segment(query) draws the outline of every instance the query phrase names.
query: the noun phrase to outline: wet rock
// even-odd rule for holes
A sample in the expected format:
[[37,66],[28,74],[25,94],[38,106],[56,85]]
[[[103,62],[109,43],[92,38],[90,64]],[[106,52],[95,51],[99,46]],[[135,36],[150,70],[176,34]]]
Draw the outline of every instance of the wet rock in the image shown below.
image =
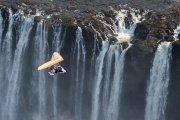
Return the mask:
[[135,38],[142,39],[140,40],[145,40],[146,39],[149,32],[149,27],[145,24],[147,23],[138,23],[136,29],[135,27],[134,35],[135,33]]
[[140,40],[136,40],[138,41],[134,44],[136,46],[138,50],[141,54],[141,57],[144,57],[148,55],[149,54],[151,54],[155,52],[157,47],[160,42],[158,39],[154,38],[150,38],[150,39],[144,41]]
[[113,22],[112,18],[108,17],[105,17],[104,20],[109,24],[113,25],[114,21]]
[[[43,10],[42,16],[37,16],[35,17],[35,21],[39,22],[41,19],[46,20],[48,24],[53,25],[51,24],[61,23],[67,26],[80,26],[84,29],[90,32],[97,32],[98,36],[101,40],[106,39],[107,34],[113,34],[113,29],[114,21],[116,25],[118,25],[118,21],[115,22],[115,18],[117,14],[118,13],[114,10],[116,9],[120,10],[121,9],[125,9],[129,11],[126,16],[124,20],[125,26],[128,30],[133,23],[133,18],[131,12],[131,8],[126,7],[128,6],[123,6],[115,4],[111,7],[103,5],[97,9],[96,6],[90,7],[95,9],[78,9],[79,7],[78,2],[74,1],[64,1],[62,5],[47,1],[45,2],[32,1],[32,3],[25,2],[25,4],[22,3],[24,2],[19,2],[20,8],[24,10],[25,15],[30,14],[35,15],[36,13],[36,9],[39,8],[39,10]],[[169,8],[166,12],[162,11],[158,12],[150,12],[146,15],[146,19],[144,22],[137,24],[137,26],[134,32],[135,36],[136,39],[145,40],[149,40],[149,38],[156,38],[161,40],[162,41],[173,41],[173,31],[175,27],[176,27],[179,20],[179,15],[178,17],[179,9],[177,8]],[[143,14],[145,10],[141,9],[140,10],[135,12],[136,16],[138,14]],[[115,37],[110,39],[111,42],[116,42]],[[15,3],[13,8],[12,6],[11,6],[14,10],[13,11],[17,9],[17,7]],[[47,18],[47,14],[52,16],[51,18]],[[49,3],[53,3],[51,4],[49,6]],[[8,6],[10,6],[11,5],[9,3]],[[75,10],[77,11],[79,12],[75,12]]]
[[164,39],[165,33],[163,30],[158,30],[156,34],[155,32],[155,37],[157,37],[159,39]]
[[34,20],[35,22],[39,22],[44,18],[41,16],[35,16]]
[[108,17],[114,18],[116,15],[114,12],[115,11],[110,10],[108,11],[102,10],[102,14],[103,12],[105,16]]
[[11,8],[13,12],[13,14],[17,12],[18,11],[18,7],[16,5],[12,5]]
[[133,23],[133,16],[132,15],[128,10],[127,15],[124,19],[125,27],[126,29],[130,29],[130,27]]
[[141,23],[137,24],[137,26],[134,33],[135,33],[135,38],[137,38],[143,40],[149,40],[149,38],[156,38],[160,40],[161,41],[167,41],[171,42],[174,41],[174,36],[173,38],[174,33],[174,29],[176,28],[179,23],[180,19],[180,16],[176,16],[179,14],[180,14],[180,9],[178,8],[168,8],[167,10],[156,12],[149,12],[146,16],[146,20]]
[[114,44],[119,41],[118,40],[115,36],[110,36],[109,39],[110,44]]
[[164,37],[165,41],[170,42],[174,41],[174,37],[172,35],[168,35]]
[[129,43],[128,42],[124,42],[122,43],[121,44],[123,49],[126,49],[129,45]]
[[124,21],[126,30],[127,29],[131,28],[130,27],[130,22],[127,16],[126,18],[125,16]]

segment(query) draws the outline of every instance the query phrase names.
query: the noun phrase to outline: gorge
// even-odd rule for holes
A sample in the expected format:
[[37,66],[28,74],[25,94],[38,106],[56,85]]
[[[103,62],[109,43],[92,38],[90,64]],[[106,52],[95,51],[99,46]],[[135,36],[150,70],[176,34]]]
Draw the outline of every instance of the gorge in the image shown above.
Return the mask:
[[[0,66],[0,120],[180,120],[180,115],[179,111],[180,107],[180,90],[179,86],[180,72],[180,41],[179,34],[180,8],[167,8],[168,12],[139,9],[121,5],[109,7],[105,10],[69,10],[70,12],[59,12],[54,9],[51,11],[47,8],[34,9],[32,5],[17,4],[16,7],[6,4],[0,5]],[[53,76],[49,76],[47,70],[40,72],[37,71],[37,67],[50,59],[53,51],[58,51],[65,59],[62,65],[67,71],[67,73]]]

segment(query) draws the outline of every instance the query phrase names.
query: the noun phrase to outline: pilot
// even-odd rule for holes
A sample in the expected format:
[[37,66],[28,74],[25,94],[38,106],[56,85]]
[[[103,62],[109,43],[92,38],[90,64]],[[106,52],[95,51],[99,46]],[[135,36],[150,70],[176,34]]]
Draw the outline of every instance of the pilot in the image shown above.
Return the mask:
[[66,71],[67,70],[63,69],[64,68],[60,66],[62,65],[55,65],[49,68],[50,71],[48,72],[50,75],[54,75],[56,73],[65,73]]

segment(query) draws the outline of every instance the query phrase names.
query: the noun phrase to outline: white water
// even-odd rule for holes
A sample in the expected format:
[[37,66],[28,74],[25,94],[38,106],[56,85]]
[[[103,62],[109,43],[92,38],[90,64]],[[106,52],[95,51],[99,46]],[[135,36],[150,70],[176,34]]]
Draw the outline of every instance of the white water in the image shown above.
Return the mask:
[[[122,52],[122,49],[120,45],[110,45],[110,46],[107,44],[109,43],[103,43],[103,46],[101,51],[96,61],[96,69],[94,89],[92,103],[92,109],[91,120],[97,120],[100,118],[104,120],[118,120],[119,111],[120,105],[119,107],[120,101],[121,90],[122,88],[123,78],[124,64],[126,51],[128,50],[130,46],[124,50]],[[101,91],[101,87],[103,87],[103,88]],[[109,49],[108,50],[108,46],[109,46]]]
[[103,113],[104,119],[107,119],[108,111],[107,112],[108,108],[109,99],[110,93],[109,87],[110,88],[111,75],[112,77],[111,72],[113,68],[111,67],[112,65],[112,60],[114,56],[115,52],[115,50],[118,50],[120,53],[119,49],[116,48],[119,47],[115,45],[111,45],[109,48],[109,49],[107,53],[107,57],[106,57],[107,59],[105,63],[106,67],[105,72],[105,82],[103,86],[103,96],[102,101]]
[[93,42],[93,48],[92,52],[93,52],[91,60],[91,71],[90,69],[91,72],[90,73],[94,72],[92,71],[93,67],[93,66],[95,63],[96,51],[97,47],[96,49],[97,45],[97,40],[98,42],[97,36],[97,32],[94,36],[94,42],[93,40],[94,44]]
[[[1,54],[1,50],[2,44],[1,46],[2,42],[2,32],[4,27],[3,26],[3,19],[1,15],[1,9],[0,12],[0,52]],[[0,94],[3,96],[3,85],[4,85],[1,81],[0,88]],[[1,73],[0,75],[0,80],[4,79],[3,78],[3,76]],[[3,67],[0,67],[0,71],[2,74],[3,70]],[[2,108],[3,104],[4,103],[0,102],[0,108]],[[0,58],[0,64],[2,64],[2,60],[3,60],[1,56]],[[4,101],[3,97],[2,98],[1,96],[0,101]],[[2,112],[0,115],[0,119],[2,115],[1,116]],[[1,109],[0,109],[1,112],[3,110]]]
[[75,77],[75,120],[82,120],[82,102],[83,88],[85,72],[85,61],[86,53],[84,41],[82,34],[82,30],[79,26],[76,32],[76,40],[73,53],[73,60],[76,61],[75,66],[75,71],[74,69],[75,74],[74,79]]
[[61,26],[57,25],[59,26],[55,26],[53,32],[53,48],[55,51],[59,51],[60,49],[60,44],[62,40],[60,39],[62,30],[62,26],[60,25]]
[[108,105],[108,111],[107,109],[108,113],[107,120],[120,120],[118,119],[120,104],[120,98],[122,87],[123,81],[124,65],[125,57],[126,53],[130,46],[124,50],[123,50],[121,54],[120,53],[120,52],[122,48],[118,48],[121,46],[116,46],[115,50],[116,48],[114,55],[115,53],[115,59],[114,74],[111,88],[110,93],[110,97]]
[[158,47],[154,58],[153,65],[150,72],[150,79],[148,84],[146,101],[145,118],[145,120],[165,120],[165,116],[166,104],[168,92],[169,78],[171,54],[172,47],[171,43],[167,42],[162,42]]
[[[57,79],[58,81],[58,76],[54,76],[53,78],[54,78],[52,91],[53,95],[53,99],[52,97],[53,101],[53,120],[58,120],[58,115],[59,117],[58,112],[58,107],[57,109],[58,103],[57,99],[58,93],[58,88],[57,83],[58,83]],[[54,47],[53,45],[53,51],[55,51],[59,52],[61,47],[61,44],[60,43],[62,42],[61,35],[62,31],[62,27],[61,25],[59,26],[55,26],[54,30],[53,31],[53,37],[54,35],[53,42]]]
[[[12,12],[9,8],[9,23],[7,32],[4,38],[2,44],[1,42],[2,46],[2,55],[5,55],[5,57],[2,62],[3,63],[5,64],[6,68],[6,69],[3,74],[11,73],[12,57],[12,30],[14,29],[12,29],[15,16],[16,16],[16,14],[12,15]],[[7,77],[4,79],[9,79],[8,75],[4,75]]]
[[174,31],[174,36],[175,40],[178,40],[178,34],[180,34],[180,25],[178,26],[177,27]]
[[95,69],[96,70],[94,82],[95,82],[93,90],[92,101],[92,107],[91,116],[91,120],[98,120],[99,109],[100,105],[99,107],[100,92],[100,88],[101,90],[100,86],[102,79],[103,75],[102,71],[104,62],[105,55],[108,49],[109,43],[107,42],[103,42],[102,49],[102,50],[97,58],[95,66],[96,66]]
[[136,10],[131,9],[132,11],[130,12],[132,16],[132,20],[133,22],[134,23],[130,24],[130,28],[128,30],[125,26],[125,22],[124,20],[127,15],[128,11],[126,10],[122,10],[118,11],[118,13],[116,17],[116,21],[118,22],[118,26],[114,24],[115,34],[117,34],[117,38],[120,43],[122,42],[129,41],[131,40],[134,35],[134,31],[136,27],[136,24],[142,21],[143,20],[145,19],[143,18],[146,13],[146,11],[142,16],[138,14],[136,14],[134,13],[138,11]]
[[[20,83],[22,79],[22,75],[21,74],[23,73],[22,68],[23,57],[25,53],[25,50],[28,45],[29,35],[31,29],[33,25],[33,18],[26,17],[28,18],[24,18],[22,22],[22,27],[20,32],[20,36],[17,45],[17,49],[16,47],[14,58],[13,65],[11,66],[12,72],[9,76],[8,83],[9,81],[8,88],[6,98],[6,102],[4,108],[3,120],[4,119],[12,120],[16,119],[16,111],[19,97]],[[7,38],[9,38],[12,37],[12,24],[10,19],[10,24],[9,28],[11,28],[7,34],[8,34],[6,39],[8,39],[9,42],[13,42]],[[11,49],[10,50],[11,52]]]
[[[37,50],[37,53],[36,54],[38,55],[37,60],[37,65],[40,65],[46,61],[45,55],[46,55],[47,39],[47,28],[44,22],[42,21],[38,23],[36,31],[35,40],[35,44],[36,44],[35,46]],[[38,107],[39,119],[42,120],[42,119],[45,120],[47,119],[46,106],[47,103],[46,102],[47,97],[46,94],[46,79],[45,72],[39,72],[38,77],[37,75],[38,81],[38,103],[39,101],[38,105],[39,105]]]

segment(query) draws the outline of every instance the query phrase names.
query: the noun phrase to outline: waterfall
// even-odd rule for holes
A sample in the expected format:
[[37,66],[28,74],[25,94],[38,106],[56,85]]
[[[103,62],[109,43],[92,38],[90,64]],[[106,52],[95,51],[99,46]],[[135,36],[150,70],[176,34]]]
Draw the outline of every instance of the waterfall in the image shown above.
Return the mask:
[[[10,72],[11,70],[11,68],[10,68],[12,64],[12,53],[13,55],[12,50],[12,37],[13,25],[14,19],[17,14],[12,15],[12,12],[9,8],[9,16],[8,20],[9,22],[7,31],[5,36],[4,37],[3,39],[2,37],[1,43],[2,41],[1,46],[2,44],[1,51],[1,55],[3,55],[6,57],[4,58],[3,58],[1,62],[5,64],[6,68],[3,72],[3,74],[6,74]],[[4,79],[9,79],[8,76],[9,75],[3,75],[7,78]]]
[[[120,105],[119,107],[120,100],[121,90],[122,88],[123,78],[124,64],[126,51],[130,48],[131,44],[129,47],[122,51],[121,55],[119,50],[115,50],[115,59],[114,74],[111,88],[109,101],[108,106],[108,111],[107,109],[108,113],[107,120],[118,120],[119,111]],[[120,49],[119,47],[118,49]]]
[[159,45],[155,54],[153,65],[150,72],[150,79],[148,84],[147,93],[146,103],[145,116],[145,120],[165,120],[165,113],[166,105],[168,90],[170,71],[169,72],[170,67],[171,53],[172,46],[171,43],[167,42],[164,42]]
[[86,53],[84,41],[82,34],[82,29],[79,27],[78,26],[76,33],[76,40],[72,51],[73,53],[73,61],[75,62],[73,66],[74,77],[73,77],[75,81],[75,92],[74,90],[75,94],[75,120],[82,120],[82,102],[83,102],[82,100],[84,79],[85,75],[85,61]]
[[[8,83],[8,87],[6,97],[6,102],[4,108],[4,115],[3,119],[13,120],[16,119],[16,109],[17,109],[20,86],[21,84],[20,85],[21,79],[22,81],[21,75],[23,71],[22,70],[23,57],[25,53],[25,50],[28,45],[29,35],[31,29],[33,25],[33,18],[27,17],[23,19],[20,32],[20,36],[16,47],[13,64],[11,69],[12,71],[12,72],[9,76]],[[8,35],[7,36],[8,38],[12,37],[12,32],[7,32]],[[10,27],[8,28],[12,27],[12,24],[10,19]],[[9,39],[8,40],[9,42],[13,42]],[[11,29],[8,30],[11,31]],[[9,71],[8,72],[9,74]]]
[[54,51],[59,51],[60,49],[62,40],[60,39],[62,31],[62,26],[60,25],[58,25],[54,27],[53,32],[53,47]]
[[53,44],[52,44],[54,52],[55,51],[60,51],[63,47],[64,42],[66,33],[66,29],[65,28],[63,33],[62,29],[62,25],[60,24],[61,25],[57,25],[54,27],[53,34]]
[[[59,52],[62,47],[63,40],[61,39],[62,27],[61,25],[58,25],[54,27],[53,34],[54,38],[53,39],[53,46],[54,44],[53,50]],[[58,77],[56,76],[54,76],[53,86],[52,90],[53,96],[53,116],[54,120],[58,120],[58,117],[57,114],[58,116],[58,112],[57,105],[58,107],[57,103],[58,103],[57,99],[58,91],[57,92],[58,87],[57,85],[58,81],[57,83]]]
[[116,19],[116,23],[114,23],[115,34],[117,34],[117,36],[116,36],[118,40],[121,44],[121,42],[132,40],[131,39],[134,35],[134,31],[136,27],[136,24],[144,20],[144,17],[146,13],[147,15],[147,11],[142,14],[143,15],[137,14],[135,13],[139,13],[139,11],[134,9],[131,9],[131,12],[127,10],[121,9],[123,10],[118,11],[117,14]]
[[102,101],[103,113],[104,119],[107,119],[108,110],[108,106],[110,93],[109,87],[110,89],[110,84],[111,80],[110,82],[112,76],[111,73],[112,69],[111,65],[112,67],[112,61],[114,56],[115,50],[118,50],[120,52],[117,48],[119,47],[117,46],[111,45],[109,48],[109,49],[107,53],[107,59],[105,63],[106,68],[105,71],[106,75],[105,73],[105,80],[103,88],[103,96]]
[[[95,82],[93,95],[92,100],[92,111],[91,120],[96,120],[100,119],[109,120],[118,120],[119,110],[120,97],[123,79],[123,75],[125,56],[126,52],[129,48],[130,46],[124,50],[122,52],[122,49],[120,45],[110,45],[109,50],[108,47],[108,43],[104,42],[106,43],[103,43],[102,50],[97,58],[95,66],[96,66]],[[102,94],[101,91],[101,86],[102,88]],[[102,102],[100,102],[100,101],[102,98]],[[102,110],[100,113],[100,109],[102,109]],[[99,115],[103,115],[104,116],[99,116]]]
[[[128,72],[124,74],[124,66],[130,63],[125,64],[126,60],[126,54],[130,47],[123,49],[126,44],[111,43],[107,40],[103,41],[103,37],[99,34],[105,31],[97,32],[92,26],[92,29],[96,32],[93,37],[91,31],[87,31],[86,27],[78,27],[75,29],[76,26],[70,27],[64,26],[60,23],[55,23],[51,24],[51,15],[47,19],[42,15],[47,13],[42,11],[41,10],[39,15],[38,10],[35,18],[20,11],[15,11],[10,9],[7,11],[0,11],[0,65],[1,63],[0,72],[0,119],[5,120],[65,120],[63,119],[70,120],[121,120],[120,111],[121,107],[123,112],[123,106],[120,105],[122,98],[123,79],[125,74],[128,75]],[[169,72],[171,53],[171,43],[163,42],[165,43],[160,44],[156,52],[150,74],[150,78],[147,90],[146,108],[145,120],[165,120],[166,101],[168,92]],[[136,14],[134,10],[130,11],[132,16],[132,22],[129,27],[125,21],[126,16],[127,18],[128,11],[124,10],[120,10],[115,18],[117,23],[114,27],[114,32],[118,34],[117,37],[120,43],[125,41],[133,36],[134,29],[137,23],[143,20],[143,15]],[[55,51],[60,52],[65,59],[63,63],[67,72],[66,74],[55,74],[54,76],[50,76],[47,72],[47,70],[41,71],[36,70],[38,66],[46,62],[50,59],[51,53]],[[130,56],[136,52],[129,51],[127,58],[137,58]],[[110,28],[105,30],[110,30],[107,32],[112,32],[113,27],[108,24]],[[5,16],[1,15],[2,12],[10,12]],[[102,38],[102,42],[97,38]],[[94,40],[90,41],[94,36]],[[107,23],[102,21],[103,24]]]
[[[34,45],[35,47],[34,52],[37,54],[36,65],[37,66],[45,62],[46,62],[46,55],[47,39],[47,28],[44,22],[42,21],[40,21],[37,25],[37,27],[35,37],[35,41]],[[46,91],[46,77],[44,72],[39,72],[39,74],[37,74],[36,78],[38,78],[38,107],[39,119],[47,120],[45,119],[47,119],[46,108],[46,98],[47,100]]]
[[101,90],[100,85],[102,80],[103,74],[102,75],[103,69],[102,71],[104,62],[105,55],[108,49],[109,43],[107,42],[103,42],[102,49],[102,50],[97,58],[95,65],[96,66],[95,68],[96,72],[95,75],[96,73],[95,78],[95,82],[93,90],[94,90],[92,98],[92,109],[91,116],[91,120],[98,120],[99,108],[99,104],[100,92],[100,88]]

